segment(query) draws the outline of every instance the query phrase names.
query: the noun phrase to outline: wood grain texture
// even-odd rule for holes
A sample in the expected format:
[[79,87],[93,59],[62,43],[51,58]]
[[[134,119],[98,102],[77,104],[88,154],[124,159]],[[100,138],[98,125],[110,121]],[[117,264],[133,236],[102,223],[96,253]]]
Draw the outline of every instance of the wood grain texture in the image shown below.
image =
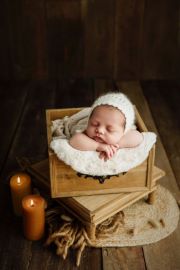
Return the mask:
[[[176,161],[179,155],[177,151],[174,157],[170,155],[179,147],[179,140],[173,137],[173,133],[170,131],[169,136],[176,142],[175,146],[169,146],[169,137],[164,135],[166,126],[164,123],[166,117],[167,123],[171,123],[172,118],[177,124],[172,126],[174,131],[178,130],[179,95],[178,91],[173,93],[174,84],[171,81],[162,83],[154,83],[159,86],[153,91],[161,93],[155,97],[161,101],[150,102],[151,98],[146,95],[152,114],[150,112],[147,103],[143,97],[139,85],[135,82],[126,82],[116,85],[111,80],[100,82],[93,84],[92,80],[88,81],[80,80],[60,81],[56,82],[34,83],[28,85],[28,91],[23,87],[27,84],[21,85],[17,84],[17,82],[12,85],[15,94],[9,92],[11,88],[3,86],[7,93],[2,95],[1,90],[0,106],[4,108],[6,101],[13,110],[6,108],[6,117],[1,115],[0,128],[7,116],[8,121],[7,132],[1,137],[6,136],[2,160],[6,160],[2,169],[0,185],[0,213],[2,218],[0,224],[0,269],[4,270],[15,269],[21,270],[28,269],[52,270],[57,269],[78,269],[74,266],[75,256],[75,251],[70,252],[66,262],[56,256],[54,246],[47,249],[43,248],[43,242],[30,242],[23,238],[22,233],[22,225],[21,220],[15,218],[12,211],[8,182],[8,177],[11,172],[18,169],[15,159],[16,155],[24,156],[25,155],[35,162],[47,156],[46,139],[45,108],[79,107],[89,105],[92,103],[94,97],[101,93],[106,89],[117,89],[121,87],[137,105],[138,109],[142,115],[148,129],[157,133],[158,137],[156,156],[156,165],[162,168],[166,171],[166,177],[159,181],[171,191],[175,198],[179,199],[179,191],[174,175],[178,175],[174,168],[177,168]],[[177,230],[165,239],[153,244],[143,247],[143,253],[141,247],[127,248],[108,248],[109,254],[108,258],[102,257],[101,249],[85,249],[79,269],[103,269],[106,265],[112,269],[146,269],[157,270],[161,269],[166,270],[173,269],[178,270],[180,264],[179,251],[180,243],[178,227]],[[158,112],[161,102],[163,105],[163,110],[167,110],[170,113]],[[147,81],[146,89],[151,89],[153,84]],[[173,166],[174,174],[168,160],[169,156]],[[10,151],[8,151],[10,137],[12,140]],[[25,100],[24,94],[29,91],[30,92]],[[93,88],[95,84],[98,86],[96,90]],[[153,114],[156,125],[152,119]],[[164,148],[160,139],[162,137]],[[164,97],[163,89],[166,89]],[[16,119],[20,116],[20,122]],[[159,119],[156,119],[158,114]]]
[[[147,102],[144,97],[139,83],[135,82],[122,82],[118,84],[131,99],[137,106],[141,113],[144,117],[145,124],[147,125],[148,129],[154,131],[158,136],[156,155],[156,160],[155,164],[166,171],[166,176],[159,182],[164,186],[171,191],[175,198],[179,199],[180,193],[178,188],[177,183],[172,170],[167,155],[160,139],[159,134],[157,128],[160,129],[160,127],[156,127],[153,121]],[[179,226],[178,224],[178,228],[167,238],[152,245],[144,246],[143,249],[147,267],[153,270],[157,270],[161,267],[165,270],[174,269],[178,269],[180,264],[179,249],[177,248],[180,244]]]
[[116,2],[116,11],[115,38],[114,65],[114,79],[132,79],[141,77],[140,70],[141,50],[143,30],[144,9],[145,1],[143,0],[121,0]]
[[[10,151],[9,150],[8,163],[3,167],[2,175],[4,175],[8,170],[12,170],[16,168],[16,164],[15,160],[16,156],[22,156],[27,155],[33,157],[37,160],[41,160],[44,155],[44,158],[47,154],[46,139],[47,141],[46,134],[46,126],[44,122],[45,120],[45,109],[52,106],[54,101],[55,93],[54,89],[55,85],[54,83],[43,82],[35,83],[32,82],[29,86],[29,90],[26,99],[27,104],[26,105],[21,113],[21,118],[16,131]],[[40,138],[41,135],[41,140],[34,140],[34,138]]]
[[11,69],[11,73],[8,78],[17,80],[30,79],[44,79],[47,77],[46,40],[46,24],[44,0],[38,1],[33,1],[25,0],[27,1],[15,0],[11,5],[7,5],[8,29],[9,40],[8,45],[9,49],[10,61],[9,65]]
[[141,60],[141,78],[151,79],[158,78],[179,78],[179,65],[180,55],[178,47],[178,26],[180,2],[177,0],[172,1],[164,0],[160,0],[156,2],[149,0],[145,1],[144,22],[142,45]]
[[101,77],[99,76],[112,77],[113,75],[114,48],[114,24],[115,0],[109,1],[100,0],[98,1],[85,1],[86,4],[83,4],[83,8],[82,10],[83,14],[84,36],[84,47],[85,51],[84,60],[84,68],[86,76],[92,76]]
[[13,79],[17,80],[30,79],[56,79],[69,77],[74,78],[84,77],[88,78],[92,77],[108,79],[114,78],[119,80],[136,79],[179,78],[179,62],[180,58],[178,44],[178,38],[179,34],[178,30],[179,10],[180,6],[178,0],[159,0],[157,3],[150,0],[100,0],[96,1],[84,0],[73,0],[69,1],[63,0],[41,0],[37,1],[33,0],[14,0],[10,6],[8,0],[2,0],[0,4],[1,25],[0,30],[1,39],[0,50],[1,61],[0,66],[0,79]]
[[0,46],[0,57],[1,61],[0,68],[0,76],[1,80],[8,80],[10,76],[12,79],[12,63],[10,47],[9,25],[9,23],[8,4],[6,0],[2,0],[0,6],[0,35],[1,39]]
[[29,56],[29,61],[32,61],[32,79],[46,79],[48,75],[47,51],[47,42],[46,13],[45,1],[43,0],[37,1],[33,0],[27,0],[22,2],[23,4],[22,11],[23,9],[23,31],[24,55],[25,59],[25,55]]
[[[29,57],[26,55],[27,59],[26,60],[23,56],[24,51],[23,40],[23,32],[22,13],[21,0],[17,0],[19,1],[15,1],[10,5],[9,6],[7,2],[7,9],[8,29],[8,33],[9,41],[7,45],[9,48],[9,54],[10,58],[9,61],[9,65],[11,69],[11,72],[8,79],[13,79],[17,80],[26,79],[28,74],[24,69],[24,62],[26,62]],[[27,64],[26,67],[28,66]]]
[[18,83],[15,87],[13,83],[1,83],[0,88],[0,98],[1,102],[0,111],[0,119],[1,141],[1,145],[0,166],[0,172],[2,169],[3,165],[6,161],[7,156],[14,138],[18,124],[21,118],[21,115],[24,109],[25,104],[28,91],[27,83]]
[[[31,161],[40,160],[47,155],[47,140],[46,133],[45,110],[47,108],[52,108],[56,106],[56,102],[62,106],[61,97],[64,93],[64,104],[70,100],[69,92],[65,94],[55,82],[32,82],[28,87],[29,91],[26,100],[26,105],[25,107],[21,99],[15,99],[21,115],[20,121],[16,121],[16,117],[13,118],[17,125],[16,132],[13,138],[10,151],[6,153],[7,159],[0,176],[3,182],[1,180],[0,197],[0,212],[3,217],[3,222],[0,222],[0,268],[4,270],[13,269],[23,270],[26,269],[49,269],[78,269],[74,265],[76,253],[72,252],[70,253],[68,259],[65,261],[57,256],[55,253],[54,247],[47,249],[43,248],[44,240],[36,242],[27,241],[23,236],[22,231],[22,220],[14,217],[12,210],[9,188],[9,180],[8,175],[18,168],[15,160],[16,156],[22,156],[26,155],[30,157]],[[92,265],[92,261],[96,265],[97,269],[101,269],[101,256],[99,256],[100,250],[94,248],[93,252],[85,251],[84,256],[82,260],[81,269],[86,269]],[[0,103],[2,103],[4,99],[0,99]],[[18,92],[18,88],[16,88],[16,95]]]
[[145,270],[146,268],[144,261],[143,255],[142,248],[135,247],[132,247],[128,248],[104,248],[102,249],[103,261],[103,270],[123,270],[127,269],[132,270]]
[[65,108],[84,107],[90,107],[94,99],[93,80],[91,79],[84,79],[80,78],[76,79],[72,79],[66,78],[68,79],[58,80],[58,93],[56,99],[56,106],[53,108]]
[[63,1],[50,0],[46,1],[47,23],[47,27],[48,37],[47,41],[48,45],[48,55],[49,75],[51,78],[74,77],[74,76],[78,77],[82,72],[82,66],[84,54],[83,39],[83,31],[81,17],[81,1],[74,0],[72,1]]
[[163,143],[166,149],[167,154],[175,175],[177,182],[180,188],[180,146],[179,142],[180,134],[180,121],[179,123],[180,115],[180,85],[177,80],[173,82],[168,81],[162,82],[160,81],[156,82],[150,81],[148,82],[142,82],[143,91],[150,106],[153,117],[158,129]]
[[[151,191],[145,191],[125,193],[111,194],[96,195],[94,194],[90,196],[80,196],[64,198],[58,198],[54,199],[60,204],[63,204],[64,207],[72,213],[80,220],[85,224],[88,223],[93,223],[96,225],[116,213],[140,199],[145,197],[151,192],[156,189],[157,182],[160,178],[164,176],[164,172],[160,169],[154,166],[153,171],[153,185]],[[32,165],[26,162],[24,164],[23,159],[20,159],[20,163],[23,168],[25,166],[27,172],[36,178],[35,184],[42,189],[47,193],[50,194],[50,189],[49,166],[49,160],[44,160]]]

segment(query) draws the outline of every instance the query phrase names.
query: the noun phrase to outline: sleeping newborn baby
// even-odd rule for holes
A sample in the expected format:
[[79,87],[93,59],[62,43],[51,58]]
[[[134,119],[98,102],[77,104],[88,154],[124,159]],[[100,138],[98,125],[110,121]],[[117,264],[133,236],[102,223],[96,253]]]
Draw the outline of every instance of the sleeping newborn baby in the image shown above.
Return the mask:
[[78,150],[85,151],[95,151],[99,152],[99,157],[105,160],[112,158],[119,148],[130,148],[138,146],[143,140],[142,134],[138,131],[134,129],[135,115],[134,108],[132,104],[128,98],[124,94],[120,93],[109,93],[99,97],[92,106],[92,110],[89,118],[87,127],[85,131],[81,133],[77,133],[71,137],[69,142],[72,147]]

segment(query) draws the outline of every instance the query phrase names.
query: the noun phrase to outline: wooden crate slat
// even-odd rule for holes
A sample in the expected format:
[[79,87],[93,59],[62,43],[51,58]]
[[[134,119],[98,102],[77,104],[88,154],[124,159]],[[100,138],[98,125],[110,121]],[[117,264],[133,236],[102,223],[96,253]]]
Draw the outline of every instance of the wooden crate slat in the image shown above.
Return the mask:
[[[56,201],[65,207],[69,211],[79,218],[82,222],[87,223],[87,222],[91,223],[98,224],[113,214],[117,213],[117,212],[150,193],[155,189],[156,183],[157,180],[164,176],[164,171],[154,166],[153,171],[153,185],[151,191],[143,191],[127,193],[97,195],[62,198],[55,199]],[[44,182],[44,187],[50,194],[50,182],[48,169],[49,165],[48,159],[40,162],[27,167],[27,171],[32,174],[36,177],[36,185],[40,184],[42,188]]]

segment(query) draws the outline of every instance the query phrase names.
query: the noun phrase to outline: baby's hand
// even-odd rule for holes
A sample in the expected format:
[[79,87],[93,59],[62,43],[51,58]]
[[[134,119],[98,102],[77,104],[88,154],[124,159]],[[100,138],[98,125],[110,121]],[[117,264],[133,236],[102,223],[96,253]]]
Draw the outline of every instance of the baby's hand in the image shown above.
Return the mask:
[[97,148],[97,152],[98,151],[100,152],[99,156],[100,158],[105,160],[106,161],[114,156],[114,155],[117,151],[119,147],[119,145],[118,144],[114,145],[102,144]]

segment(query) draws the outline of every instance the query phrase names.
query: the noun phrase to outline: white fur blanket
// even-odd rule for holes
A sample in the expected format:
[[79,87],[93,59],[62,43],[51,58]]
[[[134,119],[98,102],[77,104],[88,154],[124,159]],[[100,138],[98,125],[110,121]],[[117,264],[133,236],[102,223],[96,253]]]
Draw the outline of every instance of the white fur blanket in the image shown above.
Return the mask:
[[148,156],[150,150],[156,141],[156,137],[155,133],[149,132],[143,132],[143,139],[142,143],[138,146],[134,148],[127,148],[119,149],[115,155],[110,159],[106,161],[99,158],[99,153],[95,151],[82,151],[74,149],[68,142],[69,138],[76,132],[81,132],[85,130],[87,124],[90,108],[86,108],[70,117],[64,117],[63,119],[59,119],[52,122],[52,133],[53,139],[50,144],[51,149],[55,152],[58,158],[63,161],[70,166],[75,170],[81,173],[95,176],[113,175],[125,172],[137,166],[143,162]]

